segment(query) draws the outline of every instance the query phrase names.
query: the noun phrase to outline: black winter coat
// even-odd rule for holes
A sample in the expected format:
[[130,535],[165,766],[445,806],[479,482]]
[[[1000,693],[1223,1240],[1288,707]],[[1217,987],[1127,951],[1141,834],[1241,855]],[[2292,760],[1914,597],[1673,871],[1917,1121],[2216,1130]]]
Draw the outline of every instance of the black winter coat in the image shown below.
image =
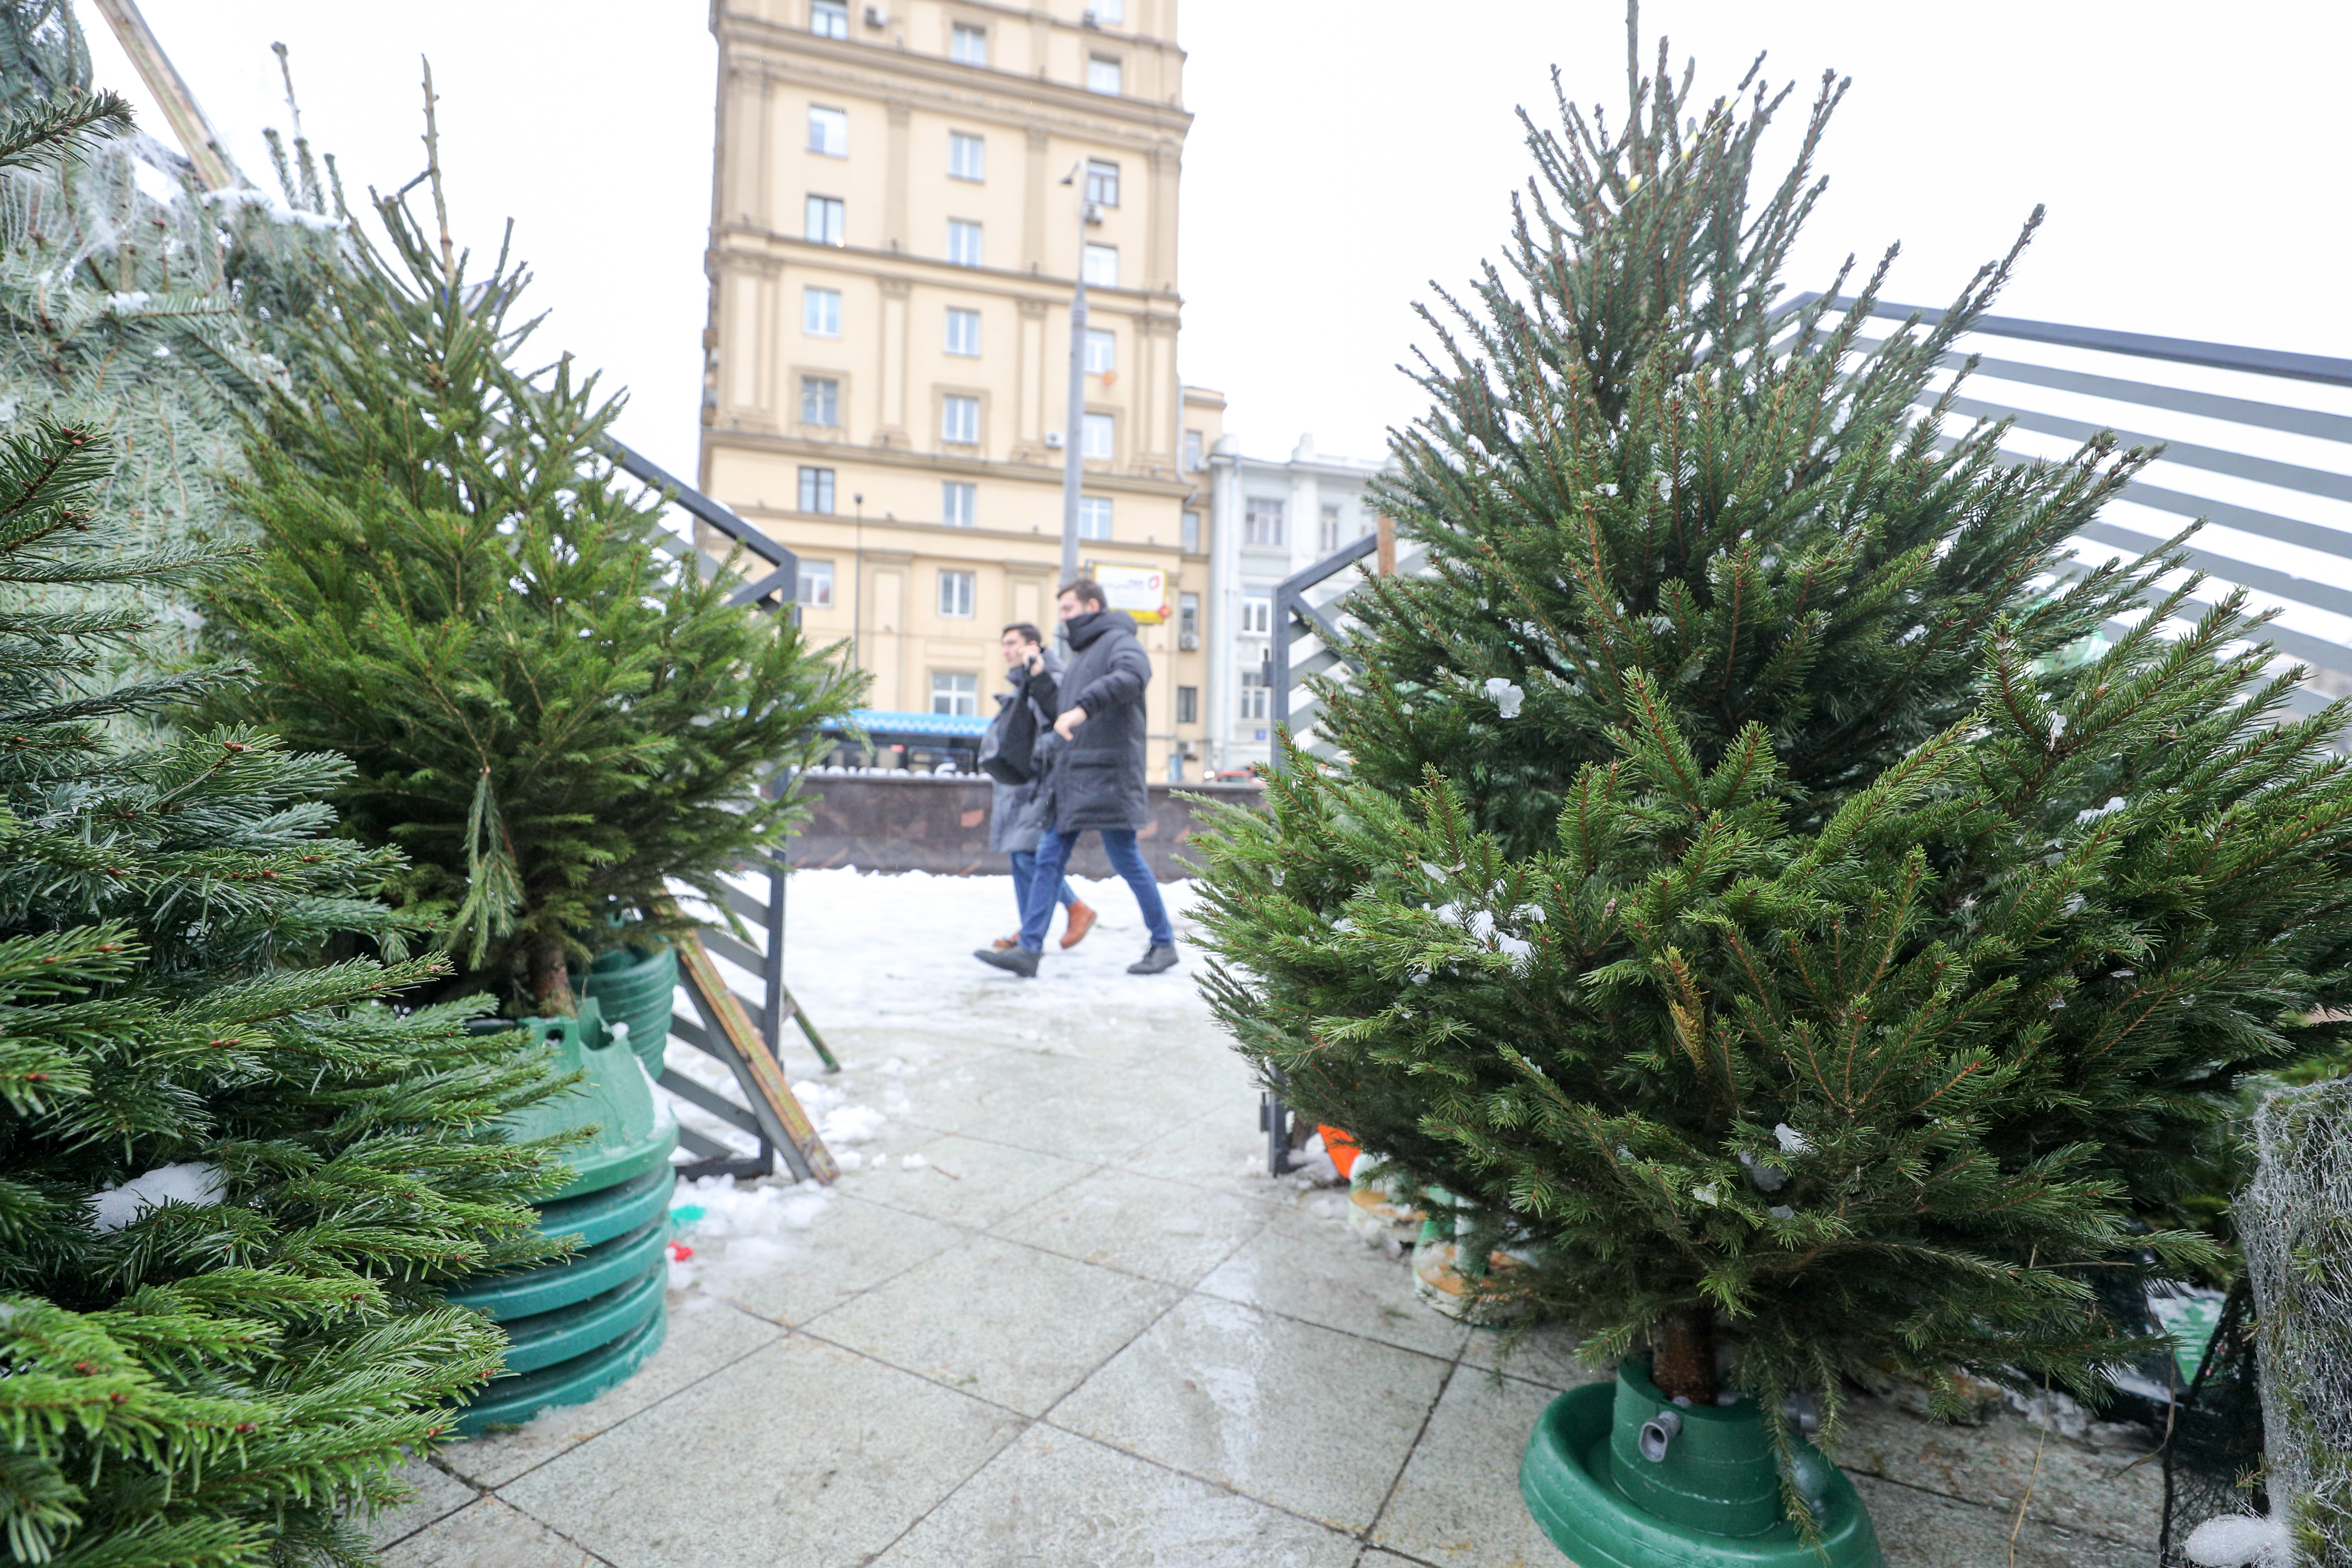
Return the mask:
[[[1053,677],[1062,668],[1058,658],[1051,649],[1043,650],[1043,672],[1034,679],[1025,668],[1015,667],[1007,673],[1013,691],[1000,698],[1000,712],[992,723],[1003,721],[1004,712],[1013,702],[1030,701],[1035,717],[1037,740],[1031,760],[1032,778],[1021,784],[1007,784],[992,781],[991,850],[1001,852],[1029,852],[1036,849],[1043,825],[1038,818],[1037,798],[1050,748],[1057,742],[1050,729],[1058,713],[1048,707],[1054,689]],[[1028,689],[1033,679],[1039,683],[1034,693]]]
[[1038,791],[1038,821],[1062,834],[1105,828],[1139,829],[1147,823],[1145,693],[1152,668],[1136,635],[1136,623],[1127,612],[1104,609],[1064,622],[1073,649],[1066,668],[1050,687],[1043,676],[1029,680],[1029,695],[1055,717],[1076,706],[1089,714],[1070,742],[1055,738]]

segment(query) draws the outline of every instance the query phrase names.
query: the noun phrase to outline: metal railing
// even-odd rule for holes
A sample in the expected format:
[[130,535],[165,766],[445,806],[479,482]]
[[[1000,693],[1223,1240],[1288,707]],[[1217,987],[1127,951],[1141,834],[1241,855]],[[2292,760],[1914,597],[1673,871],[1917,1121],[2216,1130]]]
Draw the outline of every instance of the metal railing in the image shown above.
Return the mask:
[[[767,574],[751,581],[730,596],[730,604],[753,603],[771,609],[786,608],[797,618],[797,557],[793,552],[620,441],[607,437],[604,447],[615,466],[661,492],[697,520],[745,547],[749,553],[772,568]],[[687,541],[664,542],[661,547],[675,559],[685,560],[690,552],[705,575],[715,575],[719,564]]]
[[[2095,561],[2115,552],[2139,556],[2200,517],[2209,525],[2187,549],[2189,562],[2221,589],[2244,587],[2255,606],[2281,612],[2261,635],[2285,658],[2307,667],[2307,684],[2289,697],[2289,710],[2308,716],[2352,689],[2352,360],[1987,315],[1965,332],[1915,404],[1930,409],[1949,387],[1948,374],[1974,357],[1968,395],[1951,401],[1944,446],[1979,421],[2011,421],[1997,450],[2008,465],[2063,457],[2099,432],[2112,432],[2126,446],[2160,446],[2163,453],[2074,537],[2079,551]],[[1348,602],[1362,581],[1348,574],[1374,547],[1368,537],[1286,578],[1276,592],[1269,670],[1271,723],[1309,754],[1344,764],[1336,748],[1313,731],[1322,706],[1301,683],[1317,675],[1345,680]],[[1271,1173],[1288,1168],[1288,1116],[1278,1094],[1269,1094],[1262,1110]],[[1941,323],[1942,310],[1879,301],[1873,317]],[[2180,616],[2201,616],[2218,595],[2209,592],[2182,605]],[[1821,298],[1804,293],[1783,307],[1785,316]],[[1400,562],[1399,571],[1421,570],[1424,557]],[[1281,770],[1285,752],[1277,740],[1272,767]]]

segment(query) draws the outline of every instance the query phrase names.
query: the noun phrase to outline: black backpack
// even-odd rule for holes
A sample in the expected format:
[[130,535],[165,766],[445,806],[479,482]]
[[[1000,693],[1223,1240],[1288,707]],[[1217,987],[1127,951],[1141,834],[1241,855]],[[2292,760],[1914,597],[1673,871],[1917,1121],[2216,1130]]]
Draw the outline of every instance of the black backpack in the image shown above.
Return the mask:
[[1024,693],[1008,696],[982,738],[977,765],[994,781],[1009,785],[1028,783],[1034,776],[1033,762],[1038,736],[1035,710]]

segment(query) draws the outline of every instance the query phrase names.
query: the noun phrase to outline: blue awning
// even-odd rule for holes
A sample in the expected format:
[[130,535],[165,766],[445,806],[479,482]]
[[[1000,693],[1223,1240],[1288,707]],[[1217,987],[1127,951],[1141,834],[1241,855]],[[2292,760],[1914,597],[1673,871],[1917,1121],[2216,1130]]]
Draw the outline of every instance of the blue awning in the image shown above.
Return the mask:
[[[989,719],[976,715],[950,715],[919,712],[866,710],[853,710],[850,717],[855,724],[873,735],[908,735],[955,737],[977,740],[985,732]],[[839,729],[838,724],[826,727]]]

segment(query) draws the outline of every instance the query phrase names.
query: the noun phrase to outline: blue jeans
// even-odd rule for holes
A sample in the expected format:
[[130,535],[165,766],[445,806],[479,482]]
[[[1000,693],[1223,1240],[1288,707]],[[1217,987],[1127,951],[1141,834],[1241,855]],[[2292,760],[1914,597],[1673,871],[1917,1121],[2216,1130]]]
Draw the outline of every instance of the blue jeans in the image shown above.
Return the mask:
[[[1155,879],[1139,850],[1135,830],[1106,828],[1099,830],[1106,856],[1134,894],[1154,946],[1174,946],[1172,930]],[[1043,834],[1036,850],[1031,899],[1024,919],[1021,945],[1029,952],[1041,953],[1054,907],[1050,896],[1039,896],[1062,879],[1068,858],[1082,831],[1063,832],[1048,829]]]
[[[1036,854],[1034,850],[1014,850],[1008,853],[1018,909],[1025,928],[1031,888],[1034,879]],[[1065,906],[1076,904],[1078,897],[1066,877],[1060,885],[1059,900]],[[1047,921],[1050,925],[1050,905]]]

